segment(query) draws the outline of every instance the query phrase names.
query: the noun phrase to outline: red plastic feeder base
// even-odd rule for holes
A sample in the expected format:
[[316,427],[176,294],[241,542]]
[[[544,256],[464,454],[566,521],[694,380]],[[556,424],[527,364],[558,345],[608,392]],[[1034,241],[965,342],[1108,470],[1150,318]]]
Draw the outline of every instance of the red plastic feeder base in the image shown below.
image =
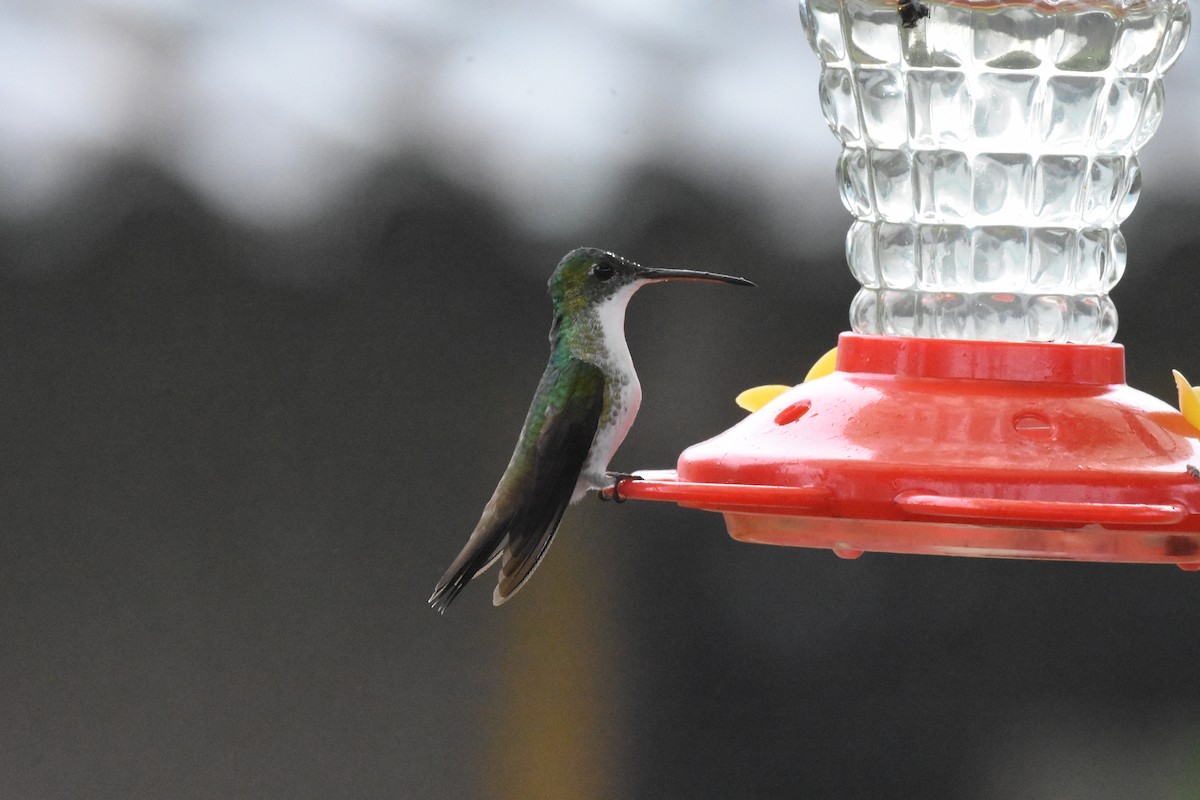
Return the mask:
[[1121,346],[990,342],[846,335],[840,337],[836,372],[792,388],[724,433],[685,450],[675,471],[639,472],[643,480],[622,482],[621,495],[722,512],[732,538],[748,542],[832,549],[846,558],[868,551],[967,556],[1177,564],[1186,569],[1200,569],[1200,481],[1189,474],[1188,464],[1200,465],[1200,434],[1174,408],[1124,384],[1124,354]]

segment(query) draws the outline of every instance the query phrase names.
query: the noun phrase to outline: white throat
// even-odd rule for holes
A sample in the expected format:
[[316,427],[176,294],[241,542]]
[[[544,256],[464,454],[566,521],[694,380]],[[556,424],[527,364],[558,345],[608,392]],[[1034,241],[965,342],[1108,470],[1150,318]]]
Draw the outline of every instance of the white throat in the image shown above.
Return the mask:
[[631,374],[636,383],[636,377],[624,330],[626,312],[629,300],[643,282],[636,282],[623,287],[595,308],[593,312],[601,337],[603,352],[597,354],[600,366],[611,374]]

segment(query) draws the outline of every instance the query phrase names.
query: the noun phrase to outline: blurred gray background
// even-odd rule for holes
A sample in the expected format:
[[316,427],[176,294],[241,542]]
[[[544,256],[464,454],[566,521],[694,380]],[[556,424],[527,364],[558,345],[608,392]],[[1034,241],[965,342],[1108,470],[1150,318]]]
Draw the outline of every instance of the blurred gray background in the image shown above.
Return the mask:
[[[1200,796],[1200,577],[1177,569],[868,555],[848,563],[826,552],[746,546],[728,539],[719,516],[653,503],[577,505],[536,577],[510,605],[491,607],[491,578],[469,588],[443,618],[424,605],[434,583],[465,540],[506,461],[546,356],[546,277],[567,248],[595,244],[650,264],[738,272],[763,288],[649,288],[631,304],[627,331],[646,393],[641,414],[614,468],[672,467],[679,451],[737,421],[736,392],[759,383],[796,382],[844,328],[855,286],[842,261],[846,215],[833,185],[836,144],[817,110],[816,73],[792,0],[687,3],[676,0],[308,0],[0,0],[0,798],[30,798],[1186,798]],[[1195,339],[1195,258],[1200,249],[1200,48],[1191,48],[1168,79],[1167,119],[1145,153],[1142,203],[1126,225],[1130,269],[1115,293],[1131,384],[1173,402],[1172,367],[1200,376]]]

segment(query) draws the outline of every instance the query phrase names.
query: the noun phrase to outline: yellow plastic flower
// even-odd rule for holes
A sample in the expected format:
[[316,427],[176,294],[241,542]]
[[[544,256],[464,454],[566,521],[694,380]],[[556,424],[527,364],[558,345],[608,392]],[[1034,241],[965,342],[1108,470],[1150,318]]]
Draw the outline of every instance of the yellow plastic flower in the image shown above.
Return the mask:
[[738,406],[750,412],[755,412],[767,404],[776,397],[792,387],[783,385],[762,385],[745,390],[736,397],[735,401]]
[[1197,390],[1193,388],[1179,371],[1172,370],[1178,388],[1180,411],[1188,422],[1200,431],[1200,398],[1197,394]]
[[[762,385],[745,390],[738,395],[735,400],[738,406],[752,413],[759,410],[781,394],[792,387],[784,385]],[[827,352],[814,364],[805,377],[804,382],[808,382],[825,376],[833,372],[836,364],[837,347]]]
[[804,382],[808,382],[829,375],[835,370],[837,353],[837,348],[835,347],[826,352],[822,357],[817,360],[806,375]]

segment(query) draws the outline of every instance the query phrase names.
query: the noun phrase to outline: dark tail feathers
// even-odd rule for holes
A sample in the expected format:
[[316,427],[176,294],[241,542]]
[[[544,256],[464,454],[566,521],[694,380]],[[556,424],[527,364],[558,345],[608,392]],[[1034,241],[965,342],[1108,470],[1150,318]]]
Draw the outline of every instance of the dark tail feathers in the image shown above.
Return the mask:
[[428,602],[438,613],[444,613],[449,605],[472,579],[488,569],[503,552],[503,547],[492,554],[482,549],[475,550],[469,545],[459,556],[439,581]]

